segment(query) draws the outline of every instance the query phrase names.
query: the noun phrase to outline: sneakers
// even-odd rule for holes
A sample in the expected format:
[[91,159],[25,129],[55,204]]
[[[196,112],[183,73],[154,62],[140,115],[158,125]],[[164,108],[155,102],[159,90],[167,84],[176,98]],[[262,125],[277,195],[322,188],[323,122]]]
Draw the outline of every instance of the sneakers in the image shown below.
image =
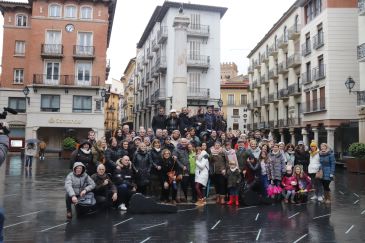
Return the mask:
[[317,196],[315,195],[310,198],[312,200],[317,200]]
[[323,200],[324,200],[322,196],[318,196],[318,198],[317,198],[319,202],[323,202]]
[[127,209],[124,203],[123,203],[117,207],[119,208],[117,209],[124,211],[128,210]]
[[71,211],[67,211],[66,217],[68,218],[66,219],[72,219],[72,212]]

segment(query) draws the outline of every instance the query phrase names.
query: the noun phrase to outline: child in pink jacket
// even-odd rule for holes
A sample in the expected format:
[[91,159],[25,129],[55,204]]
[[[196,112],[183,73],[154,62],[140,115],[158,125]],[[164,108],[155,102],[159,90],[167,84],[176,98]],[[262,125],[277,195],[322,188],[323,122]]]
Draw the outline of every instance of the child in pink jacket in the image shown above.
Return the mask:
[[297,188],[297,180],[295,176],[293,175],[291,166],[287,166],[286,169],[286,173],[282,179],[282,183],[281,183],[284,189],[284,193],[285,199],[284,198],[285,203],[288,203],[290,198],[291,203],[295,203],[294,199],[296,190]]

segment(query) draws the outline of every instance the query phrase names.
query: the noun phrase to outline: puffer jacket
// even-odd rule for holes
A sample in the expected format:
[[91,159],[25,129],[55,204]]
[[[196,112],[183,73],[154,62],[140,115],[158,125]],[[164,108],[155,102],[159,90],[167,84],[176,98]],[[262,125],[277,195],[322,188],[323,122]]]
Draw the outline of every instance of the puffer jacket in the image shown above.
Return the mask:
[[105,161],[106,171],[107,173],[111,173],[115,170],[116,166],[116,161],[120,158],[122,157],[122,151],[120,147],[116,146],[117,147],[108,147],[105,152]]
[[145,151],[137,150],[137,151],[134,156],[133,160],[133,164],[134,168],[136,171],[136,182],[138,186],[145,186],[149,184],[150,180],[150,174],[152,166],[150,162],[150,155]]
[[245,167],[246,172],[245,175],[245,179],[247,182],[249,184],[257,182],[260,180],[261,172],[261,165],[259,162],[253,163],[247,161]]
[[93,157],[91,149],[90,149],[86,151],[84,149],[80,148],[72,152],[70,160],[70,168],[73,168],[74,163],[77,162],[81,162],[85,165],[86,171],[88,175],[92,175],[92,174],[96,173],[96,166],[93,161]]
[[233,171],[230,169],[227,170],[227,188],[236,187],[237,187],[241,180],[241,175],[239,170],[237,166]]
[[179,143],[175,149],[172,154],[177,157],[177,162],[182,170],[185,165],[186,169],[187,170],[183,171],[183,175],[189,175],[190,173],[189,158],[189,154],[187,148],[185,148],[180,144]]
[[323,180],[331,180],[334,179],[330,177],[330,175],[334,175],[335,171],[335,159],[334,154],[332,151],[328,150],[326,152],[322,152],[322,150],[319,154],[321,167],[323,172]]
[[161,156],[162,151],[161,148],[158,152],[155,148],[152,148],[149,152],[150,158],[150,162],[152,166],[151,173],[154,174],[158,175],[160,174],[160,170],[159,172],[156,167],[159,166],[161,166],[162,160],[162,154]]
[[[284,189],[288,191],[289,190],[296,190],[297,186],[297,181],[296,177],[291,175],[289,176],[285,175],[282,180],[282,185],[284,188]],[[291,183],[295,183],[294,185]]]
[[280,180],[282,179],[282,175],[286,172],[285,158],[284,160],[282,153],[280,151],[275,154],[276,153],[272,152],[269,155],[269,159],[271,162],[271,167],[272,165],[271,172],[272,173],[270,177],[271,178],[276,180]]
[[308,172],[309,158],[309,153],[307,151],[303,150],[301,150],[297,149],[296,151],[295,149],[295,159],[294,164],[296,165],[298,164],[303,166],[303,170],[306,172]]
[[218,153],[214,153],[214,147],[211,148],[212,155],[211,153],[210,160],[211,164],[213,167],[214,174],[222,174],[222,171],[227,169],[227,163],[225,155],[223,151],[222,149],[222,151]]
[[[95,184],[91,177],[85,173],[86,169],[83,163],[79,162],[75,162],[73,166],[73,172],[70,172],[67,176],[65,180],[65,188],[66,192],[69,197],[75,196],[79,196],[79,195],[82,190],[86,190],[86,192],[90,192],[91,191],[95,188]],[[82,171],[81,175],[77,176],[75,173],[75,170],[77,166],[82,166]]]
[[249,155],[248,149],[247,151],[245,148],[241,147],[239,147],[236,152],[236,155],[238,163],[239,168],[242,172],[243,168],[244,170],[245,164]]
[[195,176],[195,182],[199,183],[204,186],[206,186],[208,181],[209,175],[209,162],[208,160],[209,156],[207,152],[206,151],[202,151],[197,157],[196,161]]
[[120,165],[120,169],[118,168],[116,168],[113,174],[113,181],[116,186],[122,185],[123,184],[127,185],[129,189],[131,189],[136,186],[135,182],[135,178],[133,170],[128,166]]
[[188,115],[184,113],[181,113],[179,116],[179,128],[181,135],[183,135],[184,136],[187,131],[187,129],[191,127],[192,126],[192,122],[190,117],[188,117]]
[[177,117],[171,117],[171,116],[167,118],[166,123],[166,128],[168,131],[170,135],[174,130],[178,130],[179,120]]
[[310,162],[308,168],[308,172],[309,174],[313,174],[319,171],[321,166],[320,161],[319,152],[314,153],[316,154],[310,154]]

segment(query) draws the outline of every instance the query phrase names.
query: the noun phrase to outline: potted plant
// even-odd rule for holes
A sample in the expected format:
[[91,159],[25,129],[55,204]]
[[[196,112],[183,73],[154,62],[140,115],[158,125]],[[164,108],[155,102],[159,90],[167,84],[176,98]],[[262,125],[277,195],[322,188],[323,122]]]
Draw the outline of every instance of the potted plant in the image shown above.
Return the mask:
[[66,159],[70,159],[72,153],[76,148],[77,143],[75,139],[71,137],[67,137],[63,140],[62,145],[63,149],[61,154],[62,158]]
[[351,172],[361,173],[365,173],[365,144],[363,143],[354,143],[349,146],[349,152],[352,157],[353,158],[348,158],[346,161],[346,166],[348,171]]

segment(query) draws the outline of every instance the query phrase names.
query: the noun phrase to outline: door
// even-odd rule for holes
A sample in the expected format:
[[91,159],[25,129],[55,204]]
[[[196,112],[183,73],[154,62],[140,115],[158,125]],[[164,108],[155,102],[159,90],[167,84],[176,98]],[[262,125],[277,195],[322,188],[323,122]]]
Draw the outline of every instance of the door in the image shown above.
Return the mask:
[[62,54],[61,35],[61,31],[49,30],[46,33],[46,41],[44,49],[45,53],[52,54]]
[[78,39],[77,54],[88,55],[93,55],[93,36],[91,32],[79,32],[78,35]]
[[46,73],[45,76],[45,83],[48,84],[55,85],[59,84],[60,76],[60,63],[58,62],[51,61],[47,61],[45,64]]
[[88,86],[92,85],[91,84],[91,63],[89,62],[80,62],[78,63],[77,64],[77,68],[76,72],[77,74],[77,85]]

